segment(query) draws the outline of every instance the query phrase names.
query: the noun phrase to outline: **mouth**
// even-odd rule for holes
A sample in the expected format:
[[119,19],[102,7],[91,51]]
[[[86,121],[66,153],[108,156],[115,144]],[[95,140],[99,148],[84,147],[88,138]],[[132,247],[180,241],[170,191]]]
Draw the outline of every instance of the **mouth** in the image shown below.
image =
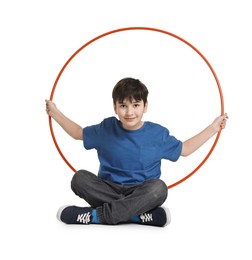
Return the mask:
[[135,116],[134,118],[124,118],[125,120],[130,122],[134,120],[135,120]]

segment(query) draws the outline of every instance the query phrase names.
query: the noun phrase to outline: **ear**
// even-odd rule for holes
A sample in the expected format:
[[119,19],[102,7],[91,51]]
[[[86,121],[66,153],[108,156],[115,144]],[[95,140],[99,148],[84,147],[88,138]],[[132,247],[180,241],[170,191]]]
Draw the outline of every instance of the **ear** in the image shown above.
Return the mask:
[[144,109],[144,113],[146,113],[148,109],[148,100],[145,104]]
[[116,107],[116,105],[114,103],[113,106],[115,114],[117,114]]

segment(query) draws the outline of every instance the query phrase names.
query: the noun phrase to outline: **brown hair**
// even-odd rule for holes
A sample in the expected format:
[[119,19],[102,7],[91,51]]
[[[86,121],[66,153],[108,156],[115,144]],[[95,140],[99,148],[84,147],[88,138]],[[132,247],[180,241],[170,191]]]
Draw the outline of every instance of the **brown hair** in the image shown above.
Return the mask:
[[115,105],[117,101],[121,103],[126,99],[130,99],[129,100],[131,103],[134,98],[134,100],[139,101],[143,100],[144,104],[145,105],[147,101],[148,94],[148,90],[147,88],[140,80],[127,77],[129,78],[124,78],[119,81],[114,87],[112,92],[112,96],[114,105]]

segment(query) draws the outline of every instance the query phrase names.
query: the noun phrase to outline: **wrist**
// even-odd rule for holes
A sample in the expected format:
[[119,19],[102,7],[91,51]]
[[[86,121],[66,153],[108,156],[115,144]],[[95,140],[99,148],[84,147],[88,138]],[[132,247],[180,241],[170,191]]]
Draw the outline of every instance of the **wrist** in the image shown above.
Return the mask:
[[219,128],[218,130],[216,126],[213,122],[209,127],[209,131],[212,136],[216,134],[219,130]]
[[62,113],[60,112],[61,111],[56,108],[50,111],[50,116],[57,121],[62,117]]

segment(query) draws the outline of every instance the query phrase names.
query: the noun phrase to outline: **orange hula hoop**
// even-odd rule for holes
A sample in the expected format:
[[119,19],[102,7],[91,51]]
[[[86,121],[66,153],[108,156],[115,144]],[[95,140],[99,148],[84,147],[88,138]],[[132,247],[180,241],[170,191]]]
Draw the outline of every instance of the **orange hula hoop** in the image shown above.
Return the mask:
[[[55,81],[51,92],[50,99],[52,101],[57,84],[63,72],[67,66],[76,55],[86,47],[97,40],[104,37],[114,33],[131,30],[145,30],[154,31],[166,34],[175,38],[181,41],[187,45],[195,51],[205,62],[208,66],[212,73],[215,79],[218,89],[220,98],[221,108],[221,115],[225,114],[224,113],[224,100],[222,91],[220,83],[218,78],[213,68],[209,62],[201,52],[190,43],[184,39],[172,33],[159,29],[147,27],[125,27],[127,28],[122,28],[110,31],[100,35],[96,37],[89,41],[81,47],[69,58],[60,71]],[[208,159],[212,153],[215,148],[221,133],[221,129],[217,134],[213,144],[205,157],[196,168],[183,178],[176,182],[166,187],[169,189],[174,187],[180,184],[192,176],[195,172],[199,170]],[[64,161],[74,172],[76,172],[75,168],[71,165],[62,152],[58,144],[53,130],[52,121],[51,117],[49,115],[49,126],[52,138],[56,148]]]

